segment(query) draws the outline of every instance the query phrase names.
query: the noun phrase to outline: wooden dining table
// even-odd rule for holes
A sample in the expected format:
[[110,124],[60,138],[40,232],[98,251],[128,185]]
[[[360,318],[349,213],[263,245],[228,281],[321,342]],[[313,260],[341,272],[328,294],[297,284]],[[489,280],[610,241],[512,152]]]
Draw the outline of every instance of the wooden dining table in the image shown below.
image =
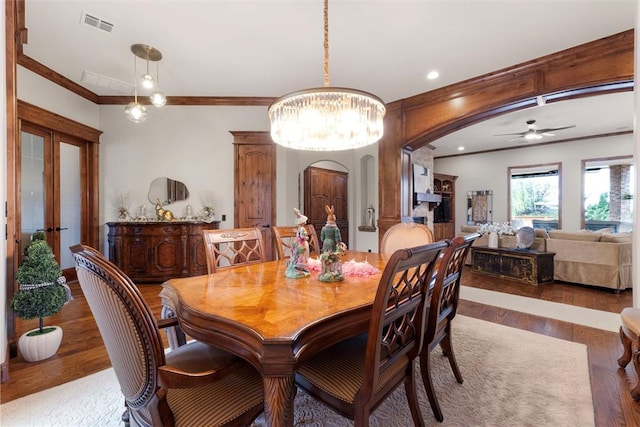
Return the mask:
[[366,331],[381,273],[388,258],[384,255],[375,253],[348,251],[342,257],[343,261],[366,262],[380,271],[369,275],[346,274],[342,282],[320,282],[317,273],[312,271],[310,277],[294,279],[285,277],[287,259],[218,270],[213,274],[167,280],[160,294],[162,302],[174,311],[184,332],[195,339],[222,348],[247,360],[261,373],[264,380],[265,420],[268,426],[294,426],[295,371],[299,362],[344,339]]

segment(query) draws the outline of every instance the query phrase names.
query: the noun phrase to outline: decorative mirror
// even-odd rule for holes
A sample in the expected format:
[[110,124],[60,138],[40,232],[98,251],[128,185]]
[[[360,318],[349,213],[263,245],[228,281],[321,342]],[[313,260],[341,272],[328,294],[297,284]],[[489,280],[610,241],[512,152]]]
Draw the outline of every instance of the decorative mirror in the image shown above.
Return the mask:
[[161,205],[167,205],[177,201],[186,200],[189,195],[189,191],[184,183],[165,177],[161,177],[155,179],[151,184],[148,196],[148,201],[155,205],[159,199]]
[[492,223],[492,190],[480,190],[478,191],[471,191],[467,192],[467,224],[471,225],[487,223]]

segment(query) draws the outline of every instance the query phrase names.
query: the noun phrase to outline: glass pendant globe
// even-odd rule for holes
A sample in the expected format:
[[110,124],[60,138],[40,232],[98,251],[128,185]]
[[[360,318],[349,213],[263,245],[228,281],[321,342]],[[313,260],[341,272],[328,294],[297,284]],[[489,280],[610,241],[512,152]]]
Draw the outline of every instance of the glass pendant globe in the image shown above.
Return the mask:
[[150,74],[146,73],[141,78],[141,86],[146,89],[150,89],[154,88],[155,84],[155,80],[154,79]]
[[137,102],[130,102],[125,108],[125,113],[130,120],[135,123],[139,123],[145,121],[147,117],[147,112],[144,106]]
[[165,105],[166,105],[167,100],[165,95],[159,91],[154,91],[150,96],[150,100],[153,105],[157,107],[161,107]]

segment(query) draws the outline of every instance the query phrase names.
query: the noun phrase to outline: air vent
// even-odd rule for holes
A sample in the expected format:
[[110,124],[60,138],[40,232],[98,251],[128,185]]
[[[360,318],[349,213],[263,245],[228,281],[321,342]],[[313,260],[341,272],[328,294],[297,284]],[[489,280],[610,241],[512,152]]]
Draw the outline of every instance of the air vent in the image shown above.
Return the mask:
[[80,23],[102,30],[106,32],[111,32],[114,26],[113,24],[103,20],[95,16],[88,13],[83,12]]
[[109,77],[98,74],[90,71],[84,70],[81,79],[82,82],[90,84],[96,86],[109,89],[116,92],[126,94],[128,95],[133,94],[134,89],[134,85],[130,83],[122,81]]

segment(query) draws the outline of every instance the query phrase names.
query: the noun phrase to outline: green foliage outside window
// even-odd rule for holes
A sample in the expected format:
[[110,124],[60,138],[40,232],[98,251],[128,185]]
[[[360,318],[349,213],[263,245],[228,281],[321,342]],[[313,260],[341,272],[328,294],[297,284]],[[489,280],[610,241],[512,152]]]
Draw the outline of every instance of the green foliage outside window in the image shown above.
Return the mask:
[[557,218],[558,213],[557,200],[553,200],[554,189],[551,183],[535,179],[512,179],[511,200],[512,217],[531,216],[542,216],[546,217]]
[[609,206],[609,193],[600,193],[599,199],[597,204],[592,204],[587,206],[585,210],[585,220],[599,220],[604,221],[609,220],[609,215],[610,211]]

